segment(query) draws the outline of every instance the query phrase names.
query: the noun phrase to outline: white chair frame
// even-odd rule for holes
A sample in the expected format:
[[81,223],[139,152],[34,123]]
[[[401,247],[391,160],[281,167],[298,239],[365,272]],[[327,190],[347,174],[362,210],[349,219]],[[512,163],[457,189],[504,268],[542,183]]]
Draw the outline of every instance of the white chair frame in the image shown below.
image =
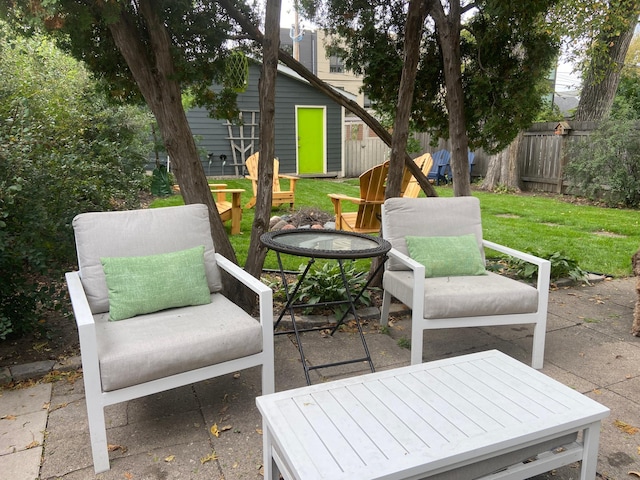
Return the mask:
[[[482,240],[483,247],[491,249],[536,265],[538,269],[536,288],[538,292],[538,302],[537,311],[533,313],[493,315],[489,316],[474,316],[453,318],[427,319],[423,318],[424,306],[425,278],[425,267],[393,247],[388,253],[389,259],[394,259],[413,271],[413,283],[410,307],[412,311],[411,316],[412,325],[411,342],[411,364],[423,363],[423,356],[424,330],[437,329],[512,325],[519,324],[534,324],[531,367],[538,369],[543,367],[550,279],[550,261],[486,240]],[[383,301],[381,311],[381,326],[387,326],[392,296],[386,289],[383,294]],[[382,211],[383,235],[385,230],[385,209],[383,205]]]
[[90,438],[95,472],[100,473],[110,469],[104,408],[107,406],[127,401],[257,366],[262,366],[262,394],[274,393],[275,388],[274,371],[273,320],[272,289],[218,253],[215,253],[215,259],[219,267],[257,294],[259,303],[259,321],[262,328],[262,352],[185,372],[110,391],[103,391],[101,380],[96,324],[81,279],[80,272],[75,271],[66,273],[66,279],[79,334]]

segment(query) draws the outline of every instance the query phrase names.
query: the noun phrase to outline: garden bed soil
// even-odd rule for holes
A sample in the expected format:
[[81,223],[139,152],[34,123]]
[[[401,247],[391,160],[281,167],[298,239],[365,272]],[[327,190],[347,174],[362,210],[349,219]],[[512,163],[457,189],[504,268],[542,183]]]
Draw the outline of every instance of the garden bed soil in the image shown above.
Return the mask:
[[37,331],[20,336],[10,335],[4,340],[0,340],[0,367],[9,367],[47,360],[60,361],[80,354],[78,336],[76,325],[72,316],[66,316],[58,312],[48,312],[42,319]]

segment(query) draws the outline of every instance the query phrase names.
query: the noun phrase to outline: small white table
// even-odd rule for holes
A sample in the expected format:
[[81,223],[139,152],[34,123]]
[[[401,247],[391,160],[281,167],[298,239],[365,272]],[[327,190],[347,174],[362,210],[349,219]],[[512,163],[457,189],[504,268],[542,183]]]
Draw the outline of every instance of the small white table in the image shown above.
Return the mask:
[[[609,409],[564,385],[497,351],[489,351],[405,367],[266,395],[256,399],[263,421],[265,479],[277,479],[280,472],[285,479],[311,480],[316,479],[343,480],[453,478],[523,479],[581,460],[581,480],[595,479],[601,420],[609,415]],[[535,456],[535,461],[523,462]]]

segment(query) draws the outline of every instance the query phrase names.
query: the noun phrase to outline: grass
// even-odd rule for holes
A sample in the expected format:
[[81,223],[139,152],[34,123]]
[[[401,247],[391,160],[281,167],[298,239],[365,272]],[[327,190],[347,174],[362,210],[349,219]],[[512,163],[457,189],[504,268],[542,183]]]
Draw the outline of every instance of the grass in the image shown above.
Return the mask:
[[[571,203],[560,197],[543,194],[500,194],[478,191],[473,194],[479,198],[481,204],[484,238],[520,250],[547,257],[556,252],[576,261],[583,270],[619,277],[629,276],[631,272],[630,258],[640,245],[640,211],[625,209],[615,209]],[[358,179],[331,180],[300,179],[296,188],[296,208],[316,208],[328,212],[334,212],[328,193],[342,193],[358,197]],[[241,264],[246,260],[254,210],[243,209],[242,234],[229,237]],[[251,185],[247,179],[224,179],[229,188],[244,188],[243,205],[251,198]],[[183,204],[180,195],[155,200],[151,206],[156,207]],[[265,262],[265,268],[274,270],[277,266],[275,255],[270,251]],[[303,260],[295,258],[286,258],[285,268],[295,270]],[[439,195],[444,197],[453,195],[451,186],[435,187]],[[287,215],[287,207],[273,208],[272,215]],[[354,205],[345,209],[356,210]]]

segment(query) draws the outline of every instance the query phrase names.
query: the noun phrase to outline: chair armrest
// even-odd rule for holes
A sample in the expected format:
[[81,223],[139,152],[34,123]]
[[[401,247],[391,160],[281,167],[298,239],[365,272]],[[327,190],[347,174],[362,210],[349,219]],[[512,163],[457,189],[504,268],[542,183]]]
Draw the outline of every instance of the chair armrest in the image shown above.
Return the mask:
[[416,277],[424,279],[425,271],[425,267],[421,264],[403,253],[394,248],[393,248],[386,254],[391,258],[401,263],[413,271]]
[[284,174],[280,174],[277,176],[281,179],[284,179],[296,181],[300,177]]
[[92,325],[95,323],[79,274],[80,273],[76,271],[65,273],[68,290],[76,322],[79,328],[80,328],[86,325]]
[[259,280],[248,273],[243,269],[220,254],[215,254],[217,265],[238,280],[257,294],[259,299],[260,317],[260,321],[263,327],[264,332],[273,332],[273,293],[271,288]]
[[537,285],[537,289],[541,292],[548,292],[550,281],[550,273],[551,265],[550,261],[527,253],[523,252],[483,239],[483,246],[496,251],[538,266]]
[[270,294],[272,293],[271,288],[248,273],[243,269],[217,252],[215,255],[218,266],[224,270],[259,295]]
[[341,201],[349,201],[356,204],[360,205],[369,204],[373,205],[374,204],[383,204],[385,200],[366,200],[361,198],[353,197],[341,194],[326,194],[331,198],[334,203]]
[[[78,271],[65,273],[65,275],[68,289],[76,323],[78,328],[79,341],[81,350],[81,357],[84,377],[91,379],[89,384],[96,388],[88,387],[89,391],[100,391],[100,371],[98,353],[96,327],[93,315],[90,308]],[[88,391],[87,395],[92,395]]]
[[483,246],[507,255],[520,259],[529,263],[532,263],[540,266],[545,263],[550,263],[549,261],[536,256],[501,245],[487,240],[483,240]]

